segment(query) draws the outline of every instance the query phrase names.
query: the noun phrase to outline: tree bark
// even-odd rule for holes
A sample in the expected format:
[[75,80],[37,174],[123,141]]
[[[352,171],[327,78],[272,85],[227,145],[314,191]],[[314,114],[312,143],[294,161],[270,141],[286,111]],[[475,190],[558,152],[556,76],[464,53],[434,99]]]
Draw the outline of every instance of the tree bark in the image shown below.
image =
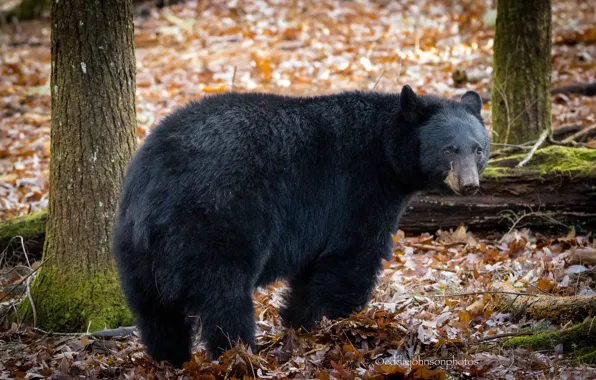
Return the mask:
[[492,112],[494,140],[501,143],[517,144],[537,139],[543,130],[551,130],[551,0],[499,0],[494,45],[492,104]]
[[130,324],[132,319],[120,290],[111,252],[112,223],[117,207],[119,192],[125,169],[136,147],[135,84],[135,59],[133,41],[133,0],[61,0],[52,2],[51,83],[51,147],[49,209],[43,257],[46,262],[32,286],[34,308],[25,300],[21,308],[31,317],[35,308],[38,327],[54,331],[77,331],[96,330]]

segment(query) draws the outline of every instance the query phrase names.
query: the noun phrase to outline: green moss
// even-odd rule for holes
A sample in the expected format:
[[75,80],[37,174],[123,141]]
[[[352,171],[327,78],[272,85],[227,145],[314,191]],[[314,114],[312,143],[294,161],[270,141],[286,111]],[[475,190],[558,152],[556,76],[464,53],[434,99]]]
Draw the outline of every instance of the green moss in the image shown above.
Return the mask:
[[576,358],[573,363],[577,365],[588,364],[596,364],[596,349],[591,348],[593,349],[583,350],[579,353],[575,354]]
[[[64,273],[51,266],[41,268],[38,278],[34,282],[31,289],[37,316],[37,327],[48,331],[75,332],[95,331],[133,324],[133,317],[127,306],[123,295],[120,289],[116,271],[112,269],[105,271],[99,271],[90,276],[72,271]],[[32,323],[33,316],[29,299],[24,299],[19,308],[19,316]]]
[[553,350],[557,345],[562,344],[564,351],[569,352],[575,351],[579,348],[588,348],[595,349],[594,344],[596,337],[596,319],[591,319],[585,322],[575,325],[565,330],[539,333],[530,336],[516,337],[505,342],[505,347],[513,348],[516,347],[530,347],[535,350]]
[[487,166],[482,176],[485,178],[497,178],[505,176],[512,173],[512,169],[508,168],[497,167],[491,166],[491,164],[489,161],[489,166]]
[[47,210],[43,210],[24,216],[10,219],[0,223],[0,242],[6,239],[10,239],[16,236],[22,236],[25,238],[35,237],[44,233],[45,227],[45,222],[47,218]]
[[523,168],[515,168],[515,166],[525,158],[527,154],[522,154],[499,158],[490,160],[488,166],[483,174],[484,178],[492,178],[496,179],[511,176],[517,176],[523,174],[543,176],[550,173],[565,175],[571,176],[575,178],[592,178],[596,177],[596,150],[592,149],[564,147],[562,146],[551,146],[537,150],[530,161]]

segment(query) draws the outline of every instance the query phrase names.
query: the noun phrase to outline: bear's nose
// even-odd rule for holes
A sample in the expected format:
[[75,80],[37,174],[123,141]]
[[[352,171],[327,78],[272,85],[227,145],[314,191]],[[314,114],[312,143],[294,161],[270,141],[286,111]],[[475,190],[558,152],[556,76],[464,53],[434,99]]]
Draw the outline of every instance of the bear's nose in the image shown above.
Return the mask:
[[470,184],[465,184],[460,190],[463,196],[464,195],[471,195],[476,193],[479,189],[479,184],[475,183],[468,183]]

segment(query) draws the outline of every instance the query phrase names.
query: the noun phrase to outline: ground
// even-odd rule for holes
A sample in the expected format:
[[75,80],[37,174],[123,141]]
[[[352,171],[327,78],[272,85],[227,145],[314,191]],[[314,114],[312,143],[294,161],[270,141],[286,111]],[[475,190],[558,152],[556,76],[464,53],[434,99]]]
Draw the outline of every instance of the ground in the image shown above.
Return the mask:
[[596,376],[596,368],[582,362],[582,348],[550,347],[548,351],[534,352],[526,347],[516,349],[504,348],[501,336],[530,334],[536,330],[557,330],[562,326],[544,320],[536,321],[525,318],[514,320],[510,313],[495,306],[490,286],[499,281],[507,281],[520,292],[541,295],[594,294],[595,285],[587,266],[572,263],[577,249],[590,249],[589,238],[572,235],[552,239],[527,231],[514,231],[498,239],[494,236],[476,237],[462,227],[452,232],[439,232],[437,237],[427,234],[406,238],[399,230],[394,238],[395,246],[394,257],[385,263],[385,272],[367,309],[344,320],[324,321],[312,332],[295,332],[282,329],[277,311],[283,284],[279,283],[259,291],[255,297],[260,355],[252,355],[241,349],[228,351],[218,363],[205,362],[202,347],[196,347],[193,362],[179,372],[168,365],[156,365],[147,358],[136,336],[106,340],[83,334],[51,335],[39,330],[22,329],[16,325],[0,330],[0,378],[51,374],[57,376],[109,377],[142,376],[153,379],[174,376],[214,376],[291,377],[348,378],[387,373],[408,373],[415,378],[444,378],[449,375],[458,376],[475,375],[498,380],[511,373],[536,378],[569,378],[572,374],[585,379]]
[[[533,330],[563,328],[567,325],[527,319],[515,320],[507,310],[495,309],[489,286],[503,280],[527,294],[594,295],[593,266],[572,261],[575,251],[594,249],[594,238],[570,235],[549,237],[527,231],[513,231],[505,236],[473,236],[460,229],[454,233],[406,237],[397,232],[394,258],[386,263],[385,273],[367,310],[344,321],[324,322],[312,333],[286,331],[280,327],[276,308],[282,283],[261,291],[255,296],[261,353],[256,357],[239,350],[229,352],[219,363],[202,363],[203,353],[198,346],[192,366],[180,371],[148,361],[136,336],[107,340],[84,334],[54,335],[4,322],[0,329],[0,378],[41,377],[159,378],[214,377],[275,377],[364,378],[386,373],[409,373],[410,378],[435,378],[476,376],[498,379],[516,375],[531,378],[596,378],[596,369],[580,360],[582,349],[555,347],[547,351],[505,348],[499,334],[531,334]],[[226,2],[191,1],[165,9],[149,8],[149,15],[139,15],[134,22],[137,59],[137,134],[141,142],[162,117],[187,101],[227,90],[306,94],[328,93],[346,89],[373,89],[394,92],[409,83],[417,92],[460,97],[467,89],[490,95],[493,33],[486,1],[346,1],[290,2],[246,0]],[[48,19],[34,22],[0,25],[0,220],[46,208],[47,186],[49,155],[49,81],[50,63]],[[553,0],[553,86],[595,81],[596,34],[588,2]],[[11,257],[0,247],[0,313],[6,312],[16,300],[26,296],[27,276],[41,264],[25,256]],[[556,129],[578,125],[587,126],[596,123],[596,104],[593,98],[577,95],[553,96],[553,124]],[[454,82],[464,70],[470,81],[460,86]],[[421,363],[413,360],[454,359],[458,362]],[[490,104],[484,104],[483,114],[490,127]]]

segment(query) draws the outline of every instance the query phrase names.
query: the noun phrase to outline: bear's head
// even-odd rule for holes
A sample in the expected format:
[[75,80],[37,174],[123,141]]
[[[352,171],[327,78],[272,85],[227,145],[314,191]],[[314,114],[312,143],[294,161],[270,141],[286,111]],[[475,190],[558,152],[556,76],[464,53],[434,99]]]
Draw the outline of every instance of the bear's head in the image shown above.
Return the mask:
[[475,91],[469,91],[464,94],[459,102],[431,96],[417,96],[407,84],[402,90],[400,96],[400,112],[405,121],[417,130],[419,150],[419,164],[426,187],[433,187],[447,184],[456,194],[466,195],[475,193],[479,188],[479,179],[480,175],[486,167],[490,153],[490,144],[489,137],[480,115],[482,104],[480,96]]

